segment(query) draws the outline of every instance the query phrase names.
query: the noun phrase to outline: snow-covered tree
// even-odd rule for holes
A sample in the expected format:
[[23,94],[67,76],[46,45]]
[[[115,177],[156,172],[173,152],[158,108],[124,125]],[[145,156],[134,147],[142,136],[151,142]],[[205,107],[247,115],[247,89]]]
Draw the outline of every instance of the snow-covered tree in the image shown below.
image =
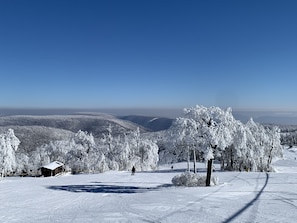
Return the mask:
[[197,130],[196,138],[197,142],[196,142],[199,149],[204,155],[206,160],[208,160],[208,169],[207,180],[206,184],[210,186],[210,180],[212,168],[212,162],[214,155],[215,150],[223,151],[232,144],[233,136],[236,130],[237,122],[233,117],[231,108],[229,108],[225,111],[217,107],[211,107],[207,108],[203,106],[198,106],[190,108],[185,108],[185,117],[189,118],[195,121]]
[[[251,119],[246,125],[237,120],[233,117],[231,108],[224,110],[217,107],[211,107],[207,108],[202,106],[197,106],[184,109],[184,116],[176,119],[168,131],[167,140],[171,142],[171,145],[167,151],[168,154],[179,156],[184,153],[190,154],[190,150],[194,156],[194,164],[196,157],[196,153],[204,155],[205,160],[208,160],[208,175],[207,180],[209,184],[212,167],[212,161],[214,158],[220,160],[222,169],[239,170],[266,171],[271,170],[271,163],[273,158],[282,154],[280,142],[280,132],[277,127],[265,128]],[[162,152],[162,157],[167,152]]]
[[89,172],[93,169],[91,167],[92,163],[91,156],[92,158],[92,153],[94,153],[95,144],[94,140],[93,135],[83,131],[79,130],[70,141],[70,146],[71,148],[67,154],[67,158],[66,162],[74,173],[84,172],[85,171]]
[[268,157],[267,162],[267,171],[270,171],[271,169],[271,163],[273,158],[276,157],[282,157],[283,153],[282,147],[281,144],[280,130],[279,127],[275,126],[270,129],[270,128],[267,129],[267,133],[269,138],[270,139],[267,147],[265,153],[266,153]]
[[0,134],[0,167],[1,175],[2,177],[7,175],[15,170],[17,166],[16,163],[15,151],[17,151],[20,141],[15,135],[13,129],[8,129],[6,133],[2,134]]
[[158,147],[156,143],[149,139],[144,139],[141,135],[138,127],[136,130],[126,134],[116,136],[113,136],[111,127],[107,129],[107,134],[104,134],[99,146],[104,155],[107,164],[109,169],[114,170],[128,170],[135,166],[139,170],[149,170],[157,168],[158,158]]
[[196,159],[196,151],[198,147],[197,146],[197,126],[195,120],[191,119],[192,118],[179,117],[173,122],[169,130],[167,131],[168,133],[167,138],[168,136],[168,141],[171,142],[170,149],[171,147],[171,155],[178,156],[178,157],[185,156],[187,157],[188,166],[187,164],[187,170],[190,171],[190,157],[191,153],[193,154],[194,168],[194,173],[196,170],[196,165],[195,167]]
[[29,158],[29,163],[30,169],[32,169],[34,175],[38,175],[38,169],[44,165],[45,165],[51,162],[50,156],[49,147],[45,145],[45,146],[38,147],[31,155]]
[[127,141],[129,148],[130,167],[135,166],[136,169],[141,170],[147,170],[156,169],[159,158],[158,153],[159,149],[155,141],[149,139],[145,139],[141,136],[139,128],[136,129],[136,130],[127,135]]
[[16,156],[16,161],[17,165],[16,170],[16,174],[19,175],[24,176],[30,173],[32,169],[30,165],[29,164],[29,158],[26,154],[22,153],[18,153],[17,151]]
[[266,128],[258,123],[255,123],[251,118],[246,126],[250,131],[254,140],[250,146],[250,150],[253,154],[251,159],[254,165],[252,166],[251,170],[266,171],[271,171],[271,164],[273,157],[282,157],[282,149],[280,141],[280,129],[276,126]]
[[121,136],[114,137],[111,125],[109,125],[107,129],[107,133],[103,134],[103,138],[100,140],[101,144],[100,147],[103,153],[107,163],[108,169],[117,170],[122,170],[125,168],[122,166],[126,166],[125,162],[126,162],[125,156],[122,152],[122,148],[126,148],[121,146],[124,145],[123,138],[122,140]]
[[70,137],[63,140],[53,141],[48,144],[43,145],[37,148],[32,154],[30,158],[30,163],[33,164],[34,169],[36,170],[42,166],[51,162],[57,160],[64,163],[68,167],[75,173],[82,172],[102,172],[108,170],[108,167],[106,167],[106,161],[105,157],[103,153],[97,146],[94,139],[93,134],[79,130],[77,133]]

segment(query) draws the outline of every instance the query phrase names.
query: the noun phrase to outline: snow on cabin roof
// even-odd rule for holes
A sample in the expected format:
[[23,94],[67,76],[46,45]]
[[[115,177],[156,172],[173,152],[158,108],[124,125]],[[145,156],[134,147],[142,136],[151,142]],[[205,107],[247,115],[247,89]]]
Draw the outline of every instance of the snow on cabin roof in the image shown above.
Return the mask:
[[42,166],[42,168],[51,169],[49,170],[54,170],[59,167],[64,165],[64,164],[58,161],[55,161],[46,165]]

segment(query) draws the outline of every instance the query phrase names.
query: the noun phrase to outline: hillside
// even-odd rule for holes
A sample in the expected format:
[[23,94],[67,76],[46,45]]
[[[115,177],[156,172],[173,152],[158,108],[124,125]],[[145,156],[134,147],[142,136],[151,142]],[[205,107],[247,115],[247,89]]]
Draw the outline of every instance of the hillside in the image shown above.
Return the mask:
[[14,129],[16,136],[20,139],[21,143],[19,147],[19,151],[23,151],[30,152],[34,150],[39,146],[50,143],[52,141],[60,140],[68,138],[73,134],[80,130],[92,133],[95,138],[101,138],[103,133],[106,133],[108,127],[111,126],[113,135],[123,134],[128,131],[132,131],[139,128],[142,133],[148,131],[143,127],[129,121],[119,119],[111,115],[94,113],[92,114],[66,115],[52,115],[38,116],[26,115],[4,116],[0,117],[0,132],[3,132],[9,128]]
[[81,115],[58,115],[36,116],[26,115],[8,116],[0,117],[0,126],[4,127],[7,126],[40,126],[66,130],[73,132],[76,132],[80,130],[86,131],[92,133],[96,137],[101,137],[102,133],[106,132],[107,127],[111,124],[113,132],[115,135],[123,133],[127,131],[135,130],[138,126],[142,132],[146,131],[145,129],[138,125],[129,121],[121,120],[111,115],[103,114],[83,114]]
[[50,127],[40,126],[7,126],[5,127],[0,127],[0,133],[4,132],[9,128],[13,129],[16,136],[17,136],[21,143],[19,146],[18,152],[24,152],[29,153],[33,151],[38,147],[45,144],[49,144],[52,141],[62,140],[66,138],[68,138],[74,134],[73,132],[67,130],[54,128]]
[[131,115],[127,116],[119,116],[119,118],[123,120],[127,120],[131,122],[135,123],[142,126],[147,129],[148,129],[151,131],[159,131],[168,129],[171,125],[173,121],[174,120],[170,118],[158,117],[144,116],[138,115]]

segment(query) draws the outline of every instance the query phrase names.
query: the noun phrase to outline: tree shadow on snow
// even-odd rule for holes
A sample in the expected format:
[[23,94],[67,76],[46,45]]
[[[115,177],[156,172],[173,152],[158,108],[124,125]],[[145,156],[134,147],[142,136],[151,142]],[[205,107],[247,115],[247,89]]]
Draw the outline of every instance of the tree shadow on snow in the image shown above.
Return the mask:
[[[182,168],[180,169],[166,169],[162,170],[146,171],[140,171],[137,173],[183,173],[187,171],[187,168]],[[196,168],[196,172],[199,174],[200,173],[205,173],[207,172],[207,168]],[[215,169],[215,170],[212,171],[214,172],[223,172],[223,171],[219,169]],[[194,172],[193,168],[190,168],[190,172]]]
[[109,185],[101,184],[98,184],[94,185],[66,185],[48,186],[47,189],[62,191],[66,191],[70,192],[79,193],[85,192],[90,193],[119,193],[124,194],[143,193],[145,192],[157,190],[161,188],[170,187],[173,185],[171,184],[166,184],[160,185],[156,187],[145,187],[127,186]]
[[221,223],[228,223],[232,221],[244,212],[256,202],[259,198],[263,192],[267,185],[269,180],[269,175],[270,174],[266,173],[266,178],[265,182],[263,186],[253,199],[249,202],[243,207],[227,219]]
[[145,171],[139,171],[139,173],[181,173],[186,171],[188,169],[163,169],[165,170],[161,170]]

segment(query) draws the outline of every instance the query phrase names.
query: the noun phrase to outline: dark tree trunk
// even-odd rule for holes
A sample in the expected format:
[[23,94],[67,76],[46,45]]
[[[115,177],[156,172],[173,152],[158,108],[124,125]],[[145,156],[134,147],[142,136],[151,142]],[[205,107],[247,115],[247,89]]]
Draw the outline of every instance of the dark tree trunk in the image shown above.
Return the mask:
[[211,178],[212,169],[212,165],[213,159],[209,159],[211,160],[208,160],[207,167],[207,173],[206,182],[206,186],[210,186]]
[[269,171],[272,160],[272,154],[273,148],[271,148],[271,150],[269,152],[267,164],[267,168],[266,171]]
[[232,171],[233,169],[234,171],[234,159],[233,150],[231,146],[230,151],[230,159],[231,157],[230,165],[232,166],[230,166]]
[[190,151],[188,147],[187,161],[187,171],[190,172]]
[[192,172],[196,173],[196,153],[194,148],[193,153],[194,162],[193,160],[194,164],[194,171]]

